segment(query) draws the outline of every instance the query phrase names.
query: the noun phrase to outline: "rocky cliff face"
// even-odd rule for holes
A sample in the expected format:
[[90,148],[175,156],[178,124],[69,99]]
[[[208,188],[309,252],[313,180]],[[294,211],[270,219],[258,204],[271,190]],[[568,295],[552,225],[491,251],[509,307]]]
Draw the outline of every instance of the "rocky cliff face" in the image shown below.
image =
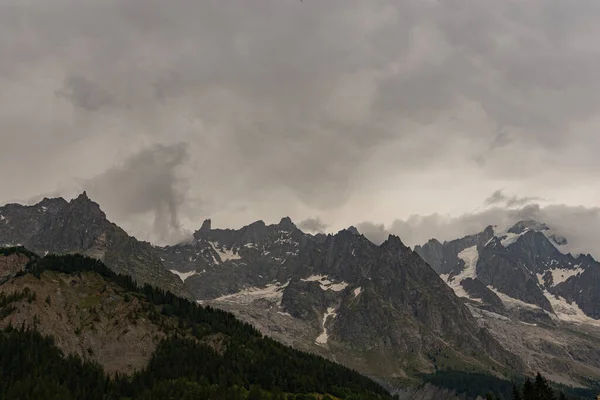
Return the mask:
[[0,284],[15,276],[16,274],[24,269],[24,267],[30,259],[26,255],[21,253],[17,253],[6,255],[0,253]]
[[46,198],[36,205],[28,206],[9,204],[0,208],[0,246],[22,245],[41,255],[49,253],[80,253],[100,259],[117,272],[130,274],[137,282],[152,284],[179,293],[185,293],[179,279],[164,268],[159,257],[149,243],[138,241],[113,223],[109,222],[98,204],[89,199],[85,192],[70,202],[61,198],[53,199]]
[[439,357],[452,359],[453,367],[475,366],[482,369],[510,367],[520,369],[519,360],[507,352],[488,334],[480,328],[466,307],[419,255],[404,245],[398,237],[392,236],[380,246],[376,246],[351,227],[334,235],[308,235],[299,230],[287,217],[277,224],[267,225],[259,221],[238,230],[211,229],[210,221],[205,221],[191,243],[157,249],[167,266],[180,276],[185,285],[201,302],[227,309],[280,340],[327,356],[379,377],[404,376],[419,371],[432,371]]

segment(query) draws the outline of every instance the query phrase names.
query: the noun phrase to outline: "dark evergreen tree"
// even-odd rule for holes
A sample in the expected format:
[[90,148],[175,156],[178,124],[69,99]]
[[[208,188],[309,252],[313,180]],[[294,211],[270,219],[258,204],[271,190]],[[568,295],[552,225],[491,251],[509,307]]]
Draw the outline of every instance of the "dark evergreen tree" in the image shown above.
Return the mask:
[[534,386],[530,379],[528,378],[525,382],[522,389],[523,395],[523,400],[536,400],[536,395]]
[[520,390],[518,389],[516,385],[513,385],[512,394],[512,400],[523,400]]
[[547,380],[539,373],[536,376],[534,384],[535,400],[556,400],[554,393]]
[[567,398],[565,394],[563,394],[565,393],[561,391],[559,395],[559,400],[567,400]]

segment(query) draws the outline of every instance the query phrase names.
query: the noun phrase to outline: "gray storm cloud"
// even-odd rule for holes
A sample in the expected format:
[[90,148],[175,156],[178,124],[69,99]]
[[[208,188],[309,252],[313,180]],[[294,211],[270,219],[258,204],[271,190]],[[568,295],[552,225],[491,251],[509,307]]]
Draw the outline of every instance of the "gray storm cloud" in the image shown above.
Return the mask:
[[596,259],[600,259],[600,249],[597,244],[600,237],[600,208],[577,207],[557,204],[542,206],[538,204],[530,204],[515,208],[508,208],[504,206],[497,206],[478,212],[465,214],[455,217],[448,217],[436,214],[422,216],[414,215],[405,220],[396,219],[391,224],[387,225],[370,222],[364,222],[357,225],[358,230],[373,242],[378,244],[383,242],[390,233],[400,236],[404,243],[413,247],[419,244],[424,244],[430,239],[434,238],[442,242],[459,238],[480,232],[490,225],[496,225],[502,227],[507,227],[521,220],[535,220],[546,223],[549,227],[569,240],[568,250],[574,254],[592,254]]
[[528,203],[538,200],[543,200],[536,197],[526,197],[528,196],[520,197],[515,195],[511,196],[506,196],[502,190],[497,190],[490,195],[485,201],[485,205],[503,205],[507,207],[522,206]]
[[84,187],[93,199],[99,202],[110,217],[120,219],[148,215],[153,219],[152,226],[152,234],[154,241],[160,243],[177,241],[183,238],[182,230],[178,214],[178,210],[185,198],[185,184],[177,174],[177,168],[189,158],[184,144],[169,145],[156,145],[131,156],[121,164],[116,166],[84,183]]
[[324,232],[327,228],[329,226],[318,217],[310,217],[299,222],[297,225],[299,229],[309,232],[315,232],[319,233]]
[[[367,2],[359,0],[160,1],[156,0],[34,0],[23,2],[0,0],[0,170],[5,170],[3,200],[26,198],[90,181],[90,191],[116,221],[139,232],[139,215],[152,213],[154,226],[145,237],[169,237],[183,221],[196,230],[202,218],[216,215],[232,227],[258,219],[273,219],[290,214],[331,216],[348,205],[345,213],[359,218],[377,206],[372,199],[388,196],[390,186],[428,194],[431,178],[451,170],[454,190],[465,194],[452,200],[461,213],[466,198],[486,196],[487,186],[471,193],[459,188],[473,181],[488,182],[495,187],[530,187],[532,192],[493,204],[518,208],[564,184],[571,204],[600,170],[597,156],[600,100],[600,4],[595,0],[580,0],[576,4],[557,0],[537,0],[522,2],[453,0],[441,2],[413,0]],[[434,212],[452,196],[423,194],[423,215]],[[407,196],[398,195],[396,209],[386,209],[387,221],[393,221]],[[180,162],[159,160],[186,150]],[[177,190],[168,182],[185,182],[189,189]]]

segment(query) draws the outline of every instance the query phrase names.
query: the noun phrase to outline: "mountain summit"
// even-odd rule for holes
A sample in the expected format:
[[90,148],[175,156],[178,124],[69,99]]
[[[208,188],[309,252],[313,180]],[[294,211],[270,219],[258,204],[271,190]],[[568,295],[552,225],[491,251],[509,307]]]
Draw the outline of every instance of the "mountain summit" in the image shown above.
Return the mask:
[[0,245],[22,245],[41,255],[52,253],[81,253],[104,261],[116,272],[129,274],[140,283],[147,283],[165,288],[178,293],[185,293],[183,286],[178,278],[163,267],[161,260],[149,243],[139,241],[108,220],[98,204],[92,200],[84,192],[69,202],[61,198],[50,199],[46,198],[32,206],[9,204],[0,208]]
[[491,290],[555,314],[560,318],[573,319],[568,315],[560,314],[566,303],[578,308],[582,317],[600,319],[600,285],[590,285],[600,273],[600,264],[590,257],[575,257],[565,251],[566,239],[556,234],[545,223],[530,220],[518,222],[507,229],[489,228],[478,234],[443,243],[432,240],[423,246],[418,246],[414,249],[453,287],[460,297],[470,296],[461,283],[466,277],[478,280]]

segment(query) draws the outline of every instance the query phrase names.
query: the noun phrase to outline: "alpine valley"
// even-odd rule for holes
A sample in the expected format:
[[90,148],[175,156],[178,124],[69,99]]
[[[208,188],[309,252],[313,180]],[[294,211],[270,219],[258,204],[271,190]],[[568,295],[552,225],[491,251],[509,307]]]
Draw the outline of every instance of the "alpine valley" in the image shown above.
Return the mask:
[[[259,221],[237,230],[214,229],[207,219],[188,242],[162,247],[139,241],[111,222],[96,204],[84,193],[74,200],[46,199],[33,206],[10,204],[0,208],[0,246],[23,246],[46,259],[73,252],[100,260],[115,273],[129,275],[136,283],[163,289],[201,305],[200,309],[228,311],[266,336],[296,349],[322,356],[364,374],[405,398],[454,398],[456,392],[422,384],[436,377],[436,384],[444,387],[444,375],[483,376],[500,381],[541,373],[556,383],[581,388],[596,388],[600,381],[600,264],[589,255],[574,256],[563,251],[568,240],[539,221],[522,221],[504,229],[491,226],[480,233],[444,243],[434,239],[412,250],[393,235],[377,246],[352,227],[331,235],[303,233],[288,217],[271,226]],[[88,356],[109,370],[129,373],[144,368],[161,334],[155,323],[138,323],[131,331],[128,364],[118,357],[110,361],[107,354],[124,354],[117,336],[72,335],[53,315],[42,332],[59,336],[56,342],[63,351]],[[59,292],[74,299],[82,296],[70,287],[80,285],[90,290],[101,285],[97,277],[82,275],[72,280],[50,275],[40,290],[49,297]],[[26,260],[5,260],[0,266],[0,289],[10,284],[36,289],[24,283],[18,272]],[[221,349],[222,335],[206,338],[217,351]],[[115,306],[113,318],[121,318],[130,312]],[[99,324],[110,324],[108,314],[98,317]],[[113,297],[119,296],[120,289],[112,288]],[[23,311],[23,316],[40,313]]]

